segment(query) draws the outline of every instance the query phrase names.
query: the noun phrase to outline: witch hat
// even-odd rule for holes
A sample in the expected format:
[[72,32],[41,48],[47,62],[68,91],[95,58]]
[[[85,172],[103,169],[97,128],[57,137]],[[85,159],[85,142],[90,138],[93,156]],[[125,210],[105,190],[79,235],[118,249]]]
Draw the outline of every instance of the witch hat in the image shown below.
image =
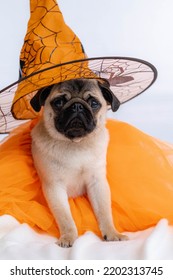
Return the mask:
[[40,89],[61,82],[77,78],[90,78],[105,79],[110,83],[110,88],[121,104],[135,97],[147,89],[155,80],[157,76],[157,70],[152,64],[140,59],[125,57],[106,57],[88,58],[79,39],[69,27],[65,23],[61,12],[55,0],[30,0],[30,7],[31,15],[28,24],[27,32],[24,41],[20,56],[20,75],[17,81],[0,91],[0,133],[6,133],[21,123],[19,120],[23,120],[32,119],[38,116],[41,112],[36,112],[30,104],[31,100]]

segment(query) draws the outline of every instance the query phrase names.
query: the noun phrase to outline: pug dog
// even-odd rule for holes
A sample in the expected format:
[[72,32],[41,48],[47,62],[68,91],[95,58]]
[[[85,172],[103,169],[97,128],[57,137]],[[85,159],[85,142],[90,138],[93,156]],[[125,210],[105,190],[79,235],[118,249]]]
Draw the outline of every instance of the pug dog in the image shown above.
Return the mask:
[[115,229],[112,216],[111,201],[110,191],[106,176],[106,158],[109,135],[105,125],[107,111],[110,106],[114,112],[119,108],[120,103],[110,89],[108,81],[102,81],[94,79],[74,79],[41,89],[31,100],[31,104],[35,111],[40,111],[41,107],[44,106],[42,115],[39,121],[32,131],[32,153],[36,169],[41,180],[43,192],[52,213],[56,221],[60,231],[60,237],[57,243],[63,247],[71,247],[78,236],[78,232],[70,210],[68,200],[69,196],[74,198],[86,194],[90,202],[98,222],[103,239],[108,241],[127,240],[126,236],[121,234]]

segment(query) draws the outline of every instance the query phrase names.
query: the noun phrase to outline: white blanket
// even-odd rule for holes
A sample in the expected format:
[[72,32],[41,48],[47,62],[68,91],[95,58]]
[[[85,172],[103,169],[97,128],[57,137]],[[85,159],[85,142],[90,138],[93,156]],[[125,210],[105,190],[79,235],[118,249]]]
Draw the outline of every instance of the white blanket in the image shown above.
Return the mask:
[[119,242],[110,242],[102,241],[101,239],[91,232],[86,233],[77,239],[72,248],[62,248],[55,244],[56,238],[43,234],[39,234],[32,229],[26,224],[20,224],[14,217],[7,215],[0,216],[0,260],[17,260],[21,259],[48,260],[94,260],[108,259],[127,260],[134,260],[136,259],[141,260],[145,259],[150,260],[157,260],[165,259],[163,260],[173,259],[173,226],[169,226],[167,220],[163,219],[154,227],[146,230],[133,233],[126,233],[129,237],[129,241]]

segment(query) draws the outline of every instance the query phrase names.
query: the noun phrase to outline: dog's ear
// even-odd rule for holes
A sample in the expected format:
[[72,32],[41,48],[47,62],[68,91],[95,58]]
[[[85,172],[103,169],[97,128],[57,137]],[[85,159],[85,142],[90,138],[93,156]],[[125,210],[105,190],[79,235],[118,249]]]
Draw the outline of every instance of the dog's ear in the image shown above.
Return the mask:
[[118,99],[110,89],[109,83],[107,81],[103,81],[103,82],[98,81],[98,84],[101,90],[103,96],[107,102],[107,103],[111,105],[111,108],[113,112],[117,111],[119,108],[121,103],[120,102]]
[[51,90],[53,86],[52,85],[47,87],[46,87],[39,90],[38,91],[30,101],[30,103],[33,109],[37,112],[39,112],[41,109],[41,105],[42,107],[45,103],[46,99],[50,93]]

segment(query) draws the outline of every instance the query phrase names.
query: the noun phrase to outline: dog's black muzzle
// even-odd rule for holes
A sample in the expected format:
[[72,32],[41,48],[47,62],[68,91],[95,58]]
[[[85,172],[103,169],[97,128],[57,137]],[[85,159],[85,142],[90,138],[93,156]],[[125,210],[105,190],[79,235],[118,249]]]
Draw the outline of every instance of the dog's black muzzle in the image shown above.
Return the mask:
[[79,102],[75,102],[68,107],[64,109],[61,110],[61,111],[55,119],[55,126],[58,131],[66,136],[66,137],[70,139],[79,138],[83,137],[92,132],[96,126],[96,121],[93,116],[90,110],[84,104]]

